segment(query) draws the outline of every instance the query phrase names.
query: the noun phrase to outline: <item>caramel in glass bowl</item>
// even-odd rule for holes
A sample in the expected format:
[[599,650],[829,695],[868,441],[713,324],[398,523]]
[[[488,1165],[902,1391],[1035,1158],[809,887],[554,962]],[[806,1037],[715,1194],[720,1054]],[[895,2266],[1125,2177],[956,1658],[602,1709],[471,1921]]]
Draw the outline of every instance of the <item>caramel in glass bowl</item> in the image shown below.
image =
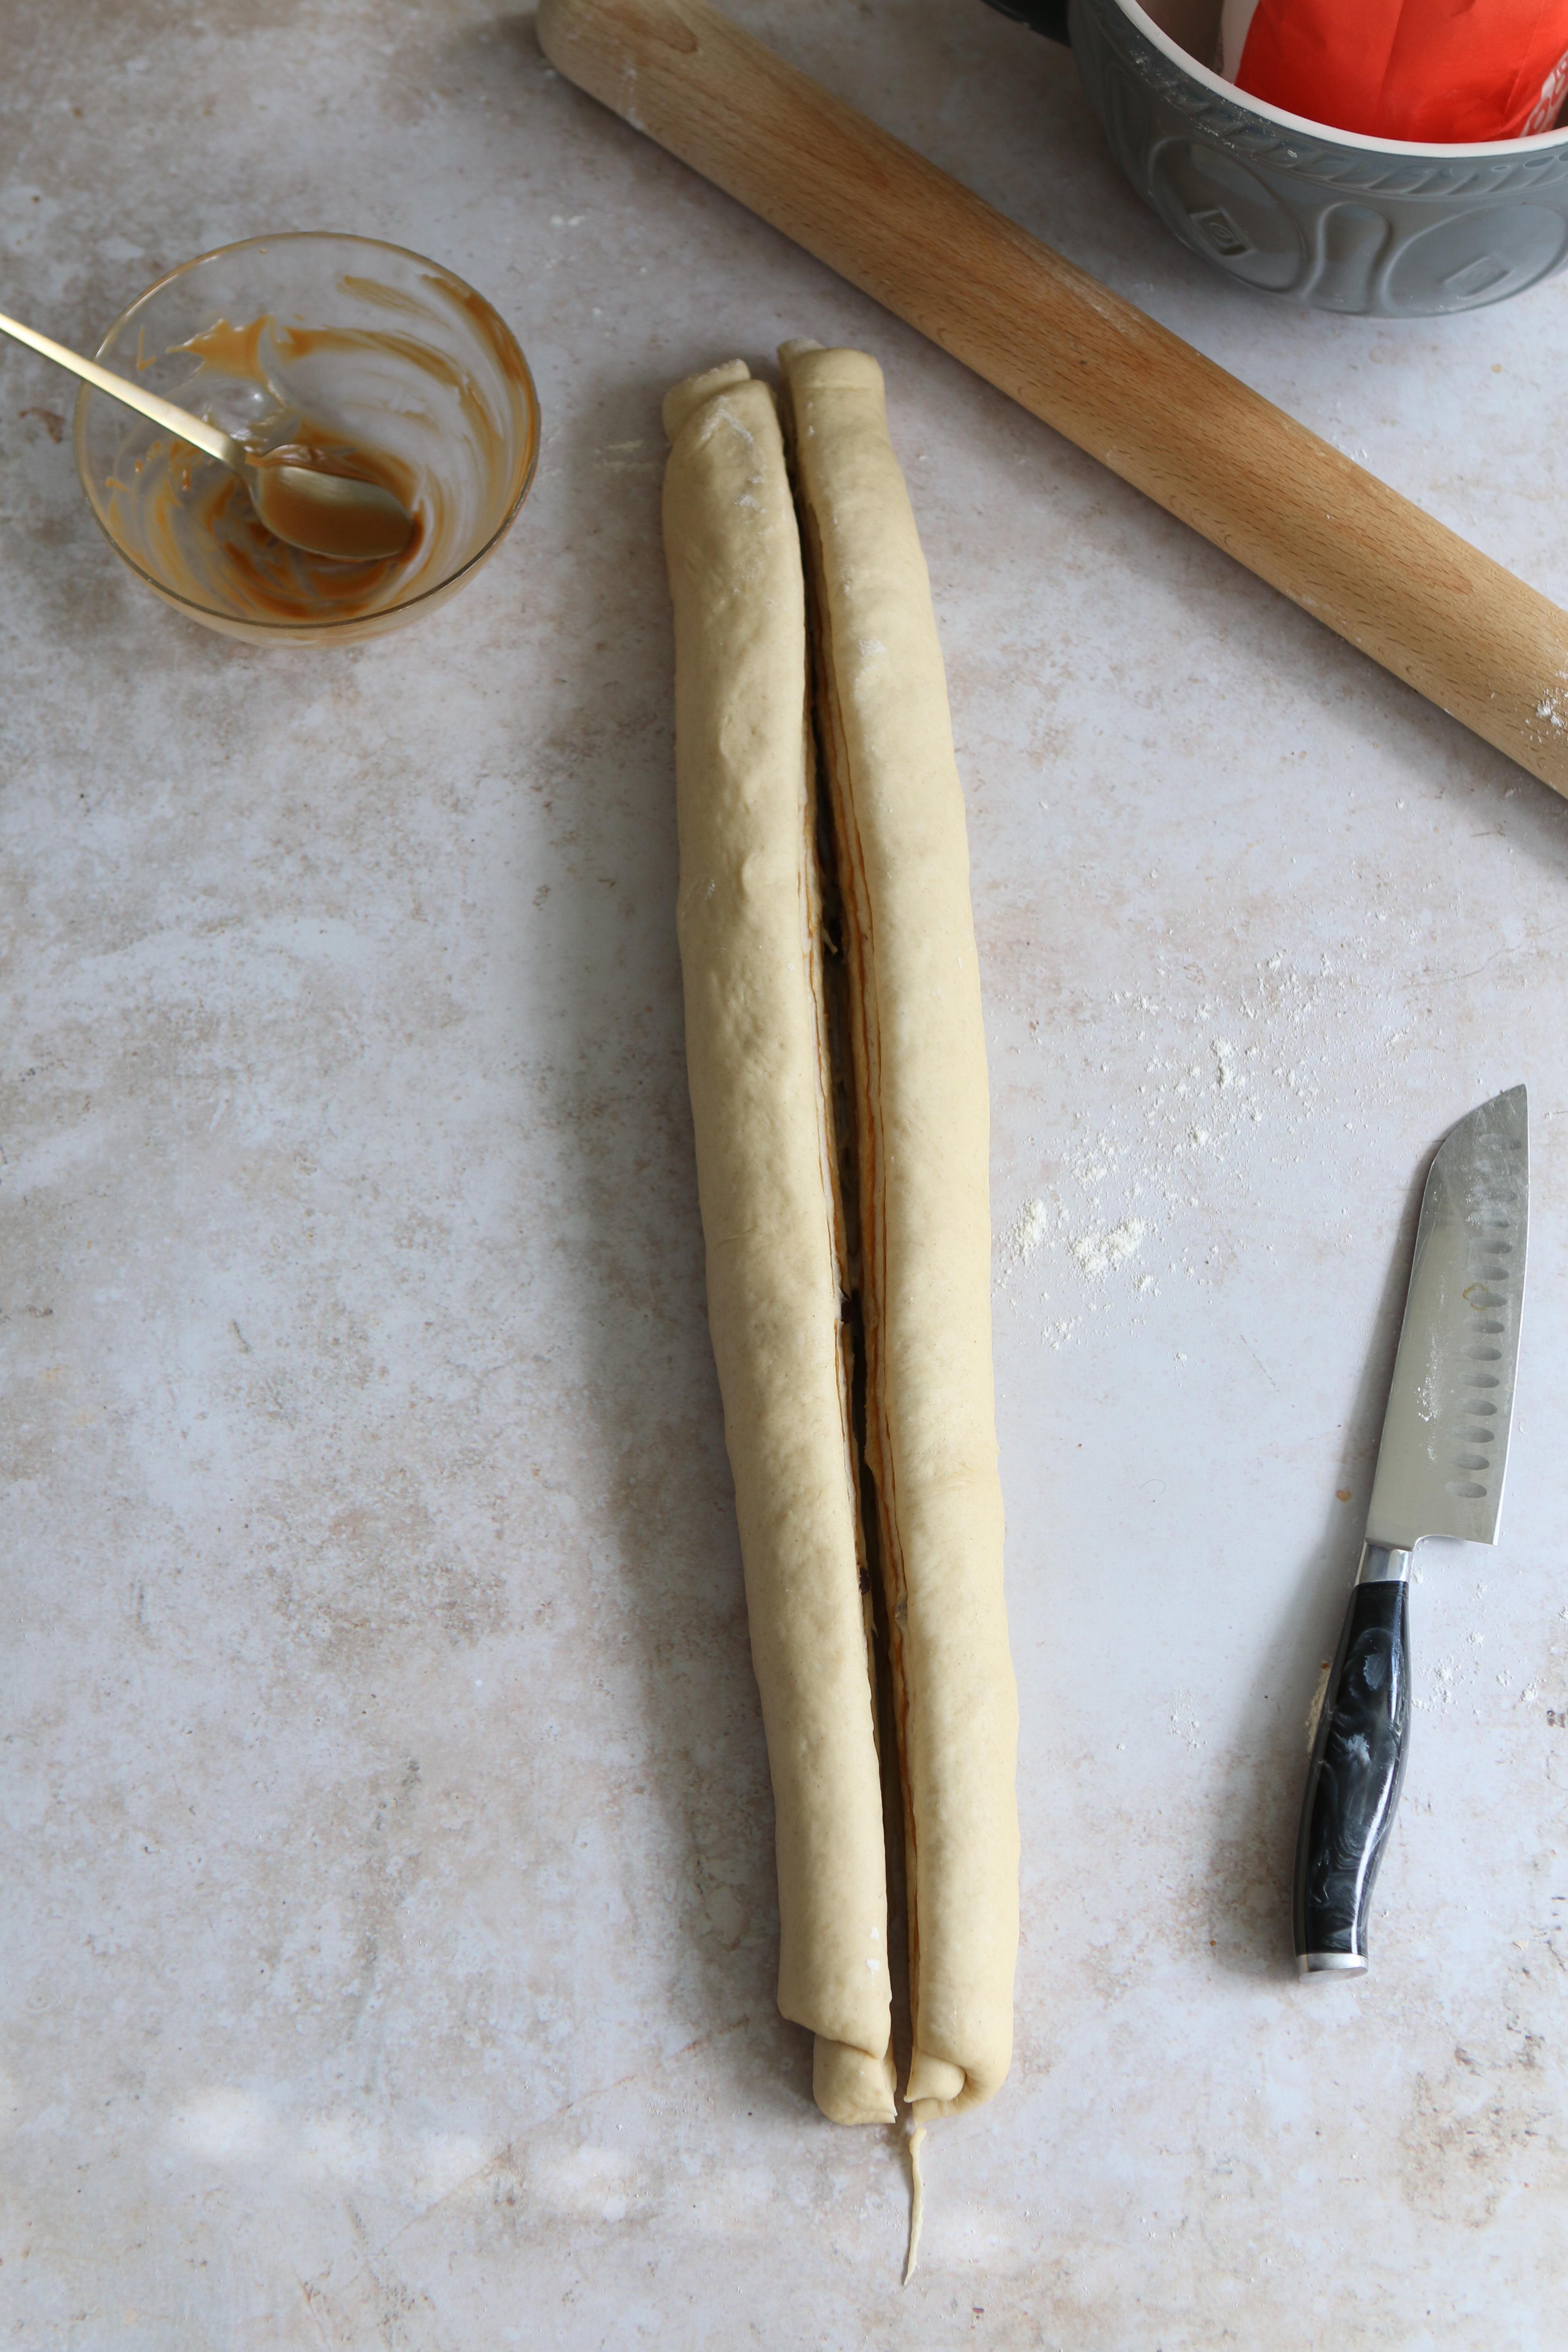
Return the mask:
[[107,331],[96,359],[222,426],[253,452],[384,481],[414,513],[415,533],[398,556],[349,564],[286,546],[263,528],[236,475],[88,385],[76,400],[74,446],[78,471],[97,520],[128,567],[166,602],[218,632],[256,644],[343,644],[383,634],[443,604],[498,547],[531,484],[541,435],[537,397],[524,355],[489,303],[439,264],[377,241],[323,232],[251,238],[190,260],[142,294]]

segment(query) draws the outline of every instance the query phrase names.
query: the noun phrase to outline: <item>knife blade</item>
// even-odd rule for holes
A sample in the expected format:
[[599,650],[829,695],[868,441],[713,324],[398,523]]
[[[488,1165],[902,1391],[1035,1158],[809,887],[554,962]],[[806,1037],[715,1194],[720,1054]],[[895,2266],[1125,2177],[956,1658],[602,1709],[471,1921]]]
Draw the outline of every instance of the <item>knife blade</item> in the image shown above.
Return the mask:
[[1481,1105],[1450,1132],[1436,1153],[1424,1191],[1406,1301],[1358,1570],[1327,1685],[1311,1754],[1296,1853],[1292,1928],[1300,1974],[1364,1974],[1369,1904],[1405,1774],[1409,1703],[1408,1582],[1415,1547],[1428,1536],[1495,1543],[1509,1451],[1526,1265],[1529,1183],[1526,1088],[1521,1084]]

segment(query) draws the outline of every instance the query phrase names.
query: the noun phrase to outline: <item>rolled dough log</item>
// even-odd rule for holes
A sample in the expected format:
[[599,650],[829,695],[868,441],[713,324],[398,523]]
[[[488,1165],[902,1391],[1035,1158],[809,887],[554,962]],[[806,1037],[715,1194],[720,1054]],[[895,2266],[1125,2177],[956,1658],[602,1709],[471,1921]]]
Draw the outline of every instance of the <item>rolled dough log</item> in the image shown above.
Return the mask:
[[773,394],[738,362],[679,384],[668,397],[664,532],[675,619],[680,953],[710,1318],[736,1493],[752,1643],[774,1793],[781,1926],[779,2008],[816,2034],[813,2087],[826,2114],[845,2123],[894,2118],[883,1827],[842,1299],[847,1281],[827,1084],[801,543]]
[[974,2105],[995,2092],[1010,2064],[1019,1856],[1015,1787],[1017,1714],[1003,1594],[1003,1515],[996,1454],[991,1348],[987,1078],[963,811],[929,582],[905,486],[888,436],[881,371],[867,354],[791,344],[781,352],[811,588],[818,730],[830,788],[850,970],[867,1358],[867,1452],[876,1485],[904,1793],[914,2048],[907,2090],[918,2123]]

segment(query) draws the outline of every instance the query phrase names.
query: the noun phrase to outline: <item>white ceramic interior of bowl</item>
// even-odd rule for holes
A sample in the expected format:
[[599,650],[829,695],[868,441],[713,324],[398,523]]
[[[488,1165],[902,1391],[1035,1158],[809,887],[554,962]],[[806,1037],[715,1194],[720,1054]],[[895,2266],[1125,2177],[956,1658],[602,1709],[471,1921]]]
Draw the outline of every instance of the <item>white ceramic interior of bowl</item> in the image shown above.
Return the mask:
[[1501,160],[1568,143],[1568,128],[1561,127],[1530,137],[1482,142],[1412,142],[1347,131],[1285,110],[1236,88],[1204,61],[1215,55],[1222,0],[1156,0],[1148,11],[1135,0],[1111,0],[1111,4],[1161,52],[1203,87],[1272,123],[1327,143],[1342,143],[1359,152],[1471,161]]

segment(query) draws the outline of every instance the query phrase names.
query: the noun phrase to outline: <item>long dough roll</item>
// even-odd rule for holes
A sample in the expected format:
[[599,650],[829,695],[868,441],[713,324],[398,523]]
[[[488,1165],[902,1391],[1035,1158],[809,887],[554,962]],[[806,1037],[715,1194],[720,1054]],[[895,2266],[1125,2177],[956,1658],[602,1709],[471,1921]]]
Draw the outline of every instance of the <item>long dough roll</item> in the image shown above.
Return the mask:
[[779,2008],[816,2033],[815,2092],[826,2113],[845,2123],[894,2118],[883,1830],[841,1296],[845,1277],[826,1069],[802,559],[773,395],[738,362],[677,386],[666,402],[665,541],[675,616],[680,952],[710,1316],[737,1500],[752,1643],[774,1791],[781,1927]]
[[918,2122],[962,2110],[992,2095],[1009,2067],[1017,1931],[1016,1707],[1003,1595],[1003,1511],[997,1467],[991,1351],[987,1081],[963,801],[929,582],[905,486],[888,436],[881,371],[867,354],[784,346],[794,453],[813,588],[819,730],[831,788],[850,970],[867,1346],[867,1452],[876,1484],[904,1792],[914,2048],[907,2092]]

